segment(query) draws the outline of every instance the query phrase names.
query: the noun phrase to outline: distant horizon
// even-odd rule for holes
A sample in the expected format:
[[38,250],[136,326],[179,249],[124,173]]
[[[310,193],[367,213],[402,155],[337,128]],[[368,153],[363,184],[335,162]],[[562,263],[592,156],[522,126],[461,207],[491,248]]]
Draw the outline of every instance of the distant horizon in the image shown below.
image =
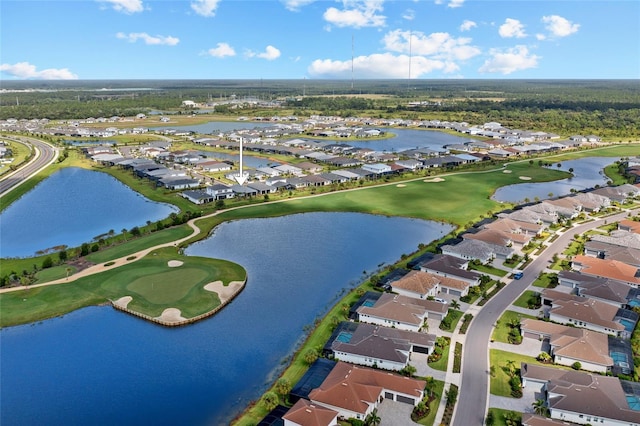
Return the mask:
[[640,51],[640,2],[627,0],[556,1],[552,0],[424,0],[420,1],[374,0],[181,0],[139,0],[37,1],[3,0],[0,18],[0,81],[33,80],[218,80],[391,80],[448,79],[624,80],[640,78],[640,55],[628,53]]

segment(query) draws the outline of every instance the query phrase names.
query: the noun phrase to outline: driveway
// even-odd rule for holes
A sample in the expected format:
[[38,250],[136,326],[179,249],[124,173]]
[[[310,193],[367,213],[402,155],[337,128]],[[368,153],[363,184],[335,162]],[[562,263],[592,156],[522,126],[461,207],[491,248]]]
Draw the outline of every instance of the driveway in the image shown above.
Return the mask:
[[380,426],[397,426],[418,424],[411,420],[411,414],[413,410],[413,406],[412,405],[386,399],[378,406],[378,415],[381,419]]

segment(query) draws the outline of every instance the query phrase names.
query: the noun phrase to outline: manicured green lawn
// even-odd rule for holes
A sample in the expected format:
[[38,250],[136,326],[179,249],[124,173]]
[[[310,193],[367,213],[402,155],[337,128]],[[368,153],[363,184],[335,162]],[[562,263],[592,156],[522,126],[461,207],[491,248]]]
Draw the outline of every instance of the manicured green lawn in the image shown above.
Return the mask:
[[543,288],[552,288],[556,287],[557,274],[543,273],[534,281],[533,286]]
[[510,329],[509,324],[514,320],[520,320],[526,318],[530,318],[534,319],[535,316],[526,315],[518,312],[506,310],[503,314],[498,321],[498,325],[494,329],[492,336],[492,340],[497,342],[508,343],[508,336]]
[[499,396],[511,397],[511,389],[509,383],[509,377],[507,364],[509,360],[515,362],[516,374],[519,374],[521,362],[542,365],[533,357],[512,353],[494,349],[490,349],[490,365],[495,367],[495,377],[491,377],[490,384],[490,393]]
[[36,275],[36,282],[46,282],[64,278],[76,272],[76,267],[69,267],[65,265],[59,265],[39,271]]
[[[164,309],[171,307],[180,309],[183,317],[188,318],[210,311],[220,304],[217,294],[203,289],[207,283],[219,280],[226,284],[232,281],[243,281],[247,274],[241,266],[227,261],[179,255],[173,247],[155,252],[136,262],[65,284],[41,287],[0,294],[0,306],[2,306],[1,327],[30,322],[61,315],[82,307],[99,304],[125,296],[132,296],[134,300],[127,306],[131,309],[153,317],[160,315]],[[176,260],[184,262],[181,266],[172,268],[168,266],[168,260]]]
[[490,349],[490,365],[495,367],[495,377],[491,377],[490,384],[490,393],[494,395],[501,396],[511,397],[511,389],[508,382],[509,380],[507,361],[513,361],[517,370],[515,374],[519,374],[521,362],[549,367],[558,368],[564,370],[570,370],[570,367],[559,366],[540,363],[534,356],[528,356],[494,349]]
[[494,422],[490,424],[493,426],[507,426],[506,416],[510,414],[514,417],[511,418],[517,421],[516,425],[521,423],[522,417],[522,413],[517,412],[498,408],[489,408],[489,412],[493,413]]
[[480,264],[480,265],[473,264],[473,266],[470,262],[469,267],[469,269],[476,270],[476,271],[490,275],[498,276],[500,277],[504,277],[508,272],[504,270],[500,269],[487,265]]
[[450,350],[450,344],[447,344],[442,350],[442,354],[441,358],[437,361],[429,363],[428,362],[428,366],[436,370],[441,371],[447,371],[449,354]]
[[446,327],[443,322],[447,323],[444,318],[442,323],[441,321],[440,328],[441,330],[452,332],[455,328],[463,313],[462,311],[456,310],[450,308],[445,318],[449,321],[449,327]]
[[218,222],[223,219],[236,219],[250,217],[261,217],[276,216],[311,211],[340,211],[369,213],[393,216],[403,216],[447,222],[460,226],[476,221],[489,212],[501,210],[504,206],[500,203],[491,200],[490,197],[497,187],[523,182],[518,176],[529,176],[534,181],[546,181],[564,178],[569,174],[524,163],[507,166],[513,173],[504,173],[500,170],[481,173],[462,173],[443,176],[444,182],[425,182],[429,177],[403,182],[404,187],[399,187],[395,184],[365,188],[357,190],[336,192],[319,197],[303,199],[292,199],[282,203],[254,205],[250,208],[240,209],[224,213],[218,217],[202,221]]
[[513,305],[524,308],[529,309],[529,301],[534,299],[536,296],[536,292],[535,292],[531,290],[526,290],[513,304]]
[[87,260],[96,263],[101,263],[120,258],[147,248],[177,240],[190,235],[193,231],[188,225],[184,224],[179,226],[166,229],[139,237],[124,244],[119,245],[93,253],[86,256]]

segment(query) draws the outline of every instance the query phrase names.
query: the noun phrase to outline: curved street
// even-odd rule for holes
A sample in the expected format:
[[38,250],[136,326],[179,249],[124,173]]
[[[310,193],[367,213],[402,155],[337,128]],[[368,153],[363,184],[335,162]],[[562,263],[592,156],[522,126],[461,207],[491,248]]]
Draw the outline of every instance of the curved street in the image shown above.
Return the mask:
[[462,364],[458,399],[452,425],[457,426],[478,426],[484,424],[484,417],[488,409],[489,393],[489,343],[494,325],[503,313],[536,279],[545,269],[554,255],[559,253],[568,246],[575,234],[580,234],[607,223],[618,221],[628,216],[629,210],[620,213],[574,226],[570,230],[565,231],[525,268],[523,278],[519,280],[513,280],[487,302],[478,312],[469,326],[463,345]]
[[58,150],[50,144],[38,139],[23,137],[16,137],[15,139],[20,142],[31,146],[34,151],[34,158],[28,163],[8,175],[1,178],[0,183],[0,197],[1,197],[29,179],[32,176],[55,161],[58,155]]

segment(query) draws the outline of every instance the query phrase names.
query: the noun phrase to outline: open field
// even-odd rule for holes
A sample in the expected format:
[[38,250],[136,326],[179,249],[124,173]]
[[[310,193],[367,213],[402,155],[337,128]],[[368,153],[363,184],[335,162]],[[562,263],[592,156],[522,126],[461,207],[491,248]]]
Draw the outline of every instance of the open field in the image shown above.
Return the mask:
[[[2,308],[1,327],[31,322],[64,314],[82,307],[101,304],[130,295],[132,299],[128,305],[129,309],[155,318],[168,308],[179,308],[183,317],[190,318],[212,310],[221,304],[217,294],[203,289],[206,284],[217,281],[227,284],[233,281],[244,281],[247,275],[241,266],[228,261],[179,255],[176,249],[170,248],[156,251],[135,263],[94,275],[82,278],[68,284],[34,288],[13,292],[0,294],[0,304]],[[177,267],[168,265],[170,261],[183,262]]]

